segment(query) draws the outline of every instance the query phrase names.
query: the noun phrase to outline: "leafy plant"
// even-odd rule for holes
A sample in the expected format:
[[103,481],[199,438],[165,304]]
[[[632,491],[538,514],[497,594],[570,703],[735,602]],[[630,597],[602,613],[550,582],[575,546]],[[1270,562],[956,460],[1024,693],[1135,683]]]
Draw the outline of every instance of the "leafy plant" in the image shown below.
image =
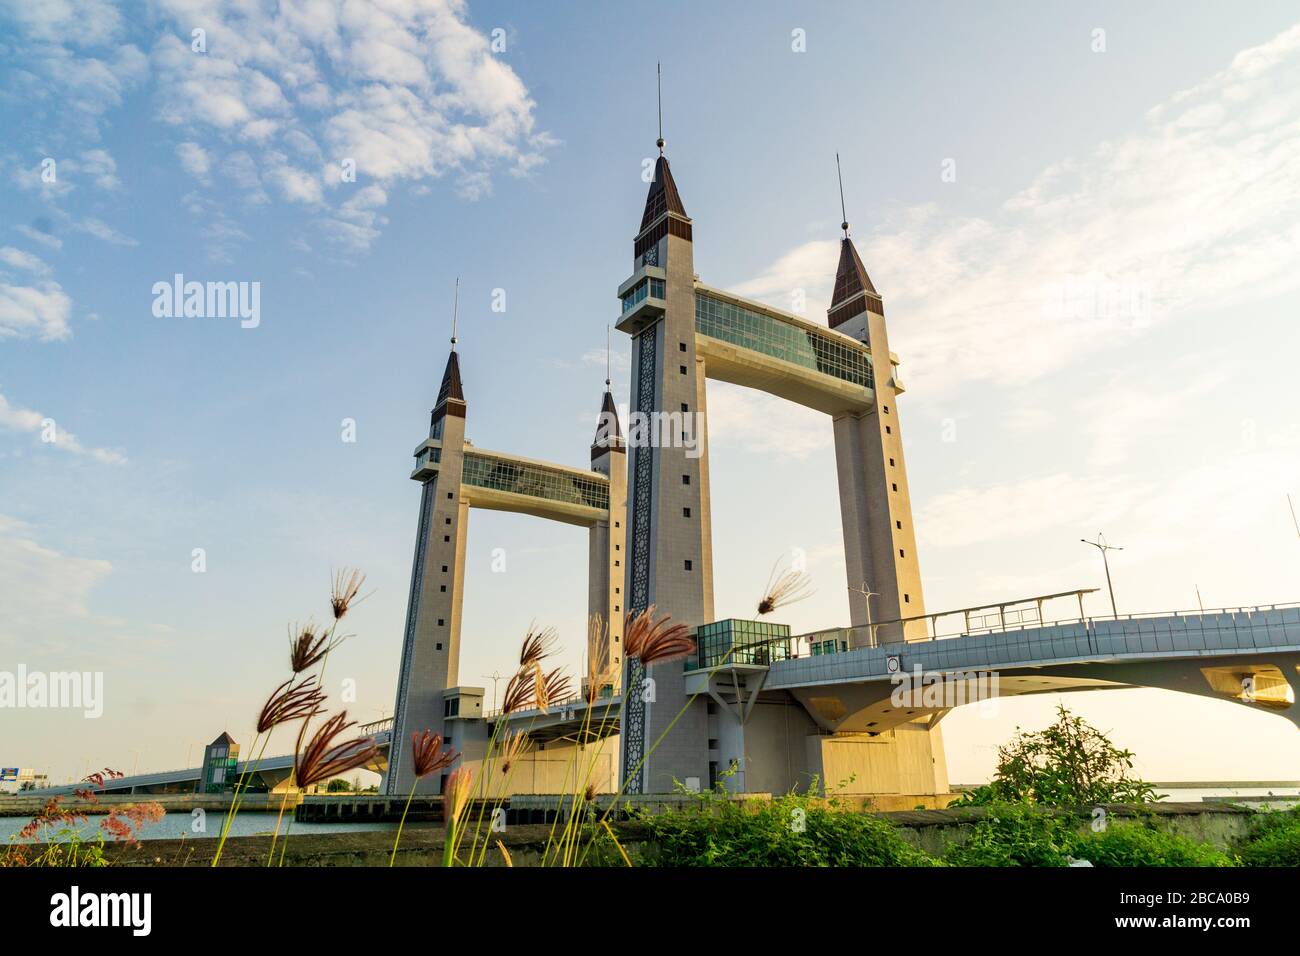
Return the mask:
[[1257,814],[1252,821],[1251,832],[1237,849],[1242,865],[1256,867],[1286,866],[1291,867],[1300,866],[1300,805],[1285,811],[1267,811]]
[[660,866],[764,867],[785,866],[932,866],[937,861],[908,843],[893,825],[873,814],[843,810],[816,796],[812,786],[804,793],[793,792],[769,802],[722,800],[717,792],[702,797],[702,807],[664,813],[647,821],[649,840],[659,847],[655,863]]
[[1071,856],[1087,860],[1097,867],[1220,867],[1236,865],[1229,856],[1208,845],[1144,824],[1110,825],[1105,831],[1077,835],[1071,844]]
[[1000,748],[997,769],[992,782],[965,794],[949,806],[988,805],[996,803],[1018,802],[1077,808],[1113,803],[1146,803],[1159,798],[1150,785],[1132,776],[1133,753],[1114,746],[1105,734],[1058,704],[1058,719],[1053,725],[1034,733],[1019,732],[1008,744]]
[[1059,814],[1039,811],[1022,803],[996,802],[988,805],[986,814],[975,823],[972,834],[965,843],[951,845],[943,856],[950,865],[969,867],[1056,867],[1068,865],[1071,855],[1073,821]]

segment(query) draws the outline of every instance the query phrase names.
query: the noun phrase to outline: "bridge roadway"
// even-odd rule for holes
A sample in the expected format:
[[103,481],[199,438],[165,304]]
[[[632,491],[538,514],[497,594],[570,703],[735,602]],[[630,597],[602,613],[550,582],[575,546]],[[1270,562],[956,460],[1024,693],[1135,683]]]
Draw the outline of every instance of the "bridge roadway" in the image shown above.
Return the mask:
[[[935,721],[949,711],[956,691],[965,690],[967,702],[992,688],[996,696],[1117,688],[1151,687],[1184,692],[1254,707],[1283,716],[1300,726],[1296,689],[1300,681],[1300,605],[1289,604],[1191,613],[1080,618],[1076,620],[904,643],[887,643],[840,652],[775,661],[762,677],[762,690],[791,692],[826,732],[878,732],[928,714]],[[915,676],[918,670],[929,679],[908,699],[894,693],[908,686],[893,675],[898,671]],[[923,686],[936,678],[935,690],[927,694]],[[827,631],[807,639],[837,634]]]
[[[729,662],[711,670],[694,670],[686,675],[688,693],[709,694],[720,700],[739,694],[752,700],[760,693],[786,692],[795,696],[824,731],[877,733],[925,716],[935,723],[954,707],[986,698],[1069,691],[1146,687],[1178,691],[1253,707],[1282,716],[1300,726],[1296,687],[1300,685],[1300,605],[1290,604],[1200,612],[1076,619],[1030,627],[1016,627],[813,655],[797,653],[799,648],[831,641],[838,647],[868,641],[857,629],[843,628],[785,639],[794,656],[768,665]],[[616,733],[621,696],[598,702],[588,723],[586,702],[578,697],[553,705],[546,714],[529,709],[504,718],[539,741]],[[199,767],[122,777],[102,793],[175,792],[198,786]],[[262,783],[272,788],[287,777],[294,758],[289,754],[261,758],[256,767]],[[363,726],[372,732],[382,752],[375,771],[384,770],[391,734],[391,720]],[[898,694],[907,687],[896,674],[925,675],[910,699]],[[78,784],[28,791],[29,796],[70,793]],[[239,773],[253,770],[250,760],[239,763]],[[504,717],[498,712],[484,715],[491,724]]]

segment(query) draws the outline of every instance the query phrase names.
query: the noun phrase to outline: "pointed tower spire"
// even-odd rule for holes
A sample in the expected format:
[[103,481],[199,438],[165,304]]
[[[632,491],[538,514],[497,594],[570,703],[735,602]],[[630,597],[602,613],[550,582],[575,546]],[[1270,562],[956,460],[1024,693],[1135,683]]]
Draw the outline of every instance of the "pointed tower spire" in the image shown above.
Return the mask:
[[624,445],[617,410],[612,395],[610,369],[610,331],[607,326],[607,343],[606,350],[607,368],[606,387],[591,449],[593,462],[610,450],[623,451]]
[[451,347],[432,416],[434,426],[445,413],[465,417],[465,403],[457,351],[458,296],[459,280],[457,276],[454,289],[452,333],[450,340]]
[[[883,316],[883,300],[874,287],[851,238],[847,219],[839,157],[837,152],[837,177],[839,181],[842,217],[841,228],[843,232],[832,300],[828,313],[828,321],[831,328],[838,328],[851,319],[864,314],[869,310]],[[865,325],[861,331],[865,334]]]
[[660,153],[655,165],[654,177],[649,188],[640,229],[643,231],[666,213],[674,213],[684,219],[688,218],[672,176],[668,161],[664,153],[665,141],[663,135],[662,108],[662,74],[660,66],[657,62],[658,124],[659,133],[656,144]]

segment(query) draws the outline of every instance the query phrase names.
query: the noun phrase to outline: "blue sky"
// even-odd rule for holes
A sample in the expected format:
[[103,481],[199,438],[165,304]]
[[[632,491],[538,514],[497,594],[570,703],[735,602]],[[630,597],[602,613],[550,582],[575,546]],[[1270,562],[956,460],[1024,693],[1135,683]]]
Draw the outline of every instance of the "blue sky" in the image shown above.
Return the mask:
[[[1218,5],[782,4],[544,5],[411,0],[370,3],[0,1],[0,667],[104,670],[108,702],[97,722],[64,712],[5,712],[0,761],[78,777],[87,765],[169,767],[224,728],[243,740],[263,695],[281,678],[285,623],[324,613],[330,568],[359,565],[373,588],[330,672],[357,682],[356,716],[371,720],[391,711],[419,492],[406,477],[445,363],[453,278],[461,276],[461,359],[475,444],[583,465],[604,381],[603,345],[643,202],[642,161],[655,151],[654,61],[663,60],[667,150],[694,229],[701,280],[788,308],[799,289],[818,318],[829,300],[839,216],[833,153],[842,153],[849,218],[869,272],[886,299],[907,390],[902,412],[929,609],[1103,584],[1095,554],[1077,541],[1100,530],[1127,549],[1112,562],[1122,612],[1205,606],[1295,600],[1300,548],[1284,496],[1300,497],[1300,442],[1294,369],[1300,250],[1300,32],[1293,4],[1261,2],[1227,17]],[[847,613],[829,425],[814,414],[713,382],[710,397],[718,615],[748,614],[777,554],[804,548],[819,593],[781,614],[797,631],[845,623]],[[502,669],[530,620],[557,626],[576,662],[585,616],[585,534],[523,517],[478,512],[472,517],[461,682]],[[1300,738],[1283,720],[1186,697],[1139,690],[1067,698],[1136,752],[1153,779],[1300,777]],[[179,272],[189,279],[261,283],[261,322],[153,317],[151,287]],[[1005,702],[993,719],[957,712],[945,722],[952,779],[979,779],[1014,726],[1045,721],[1051,699]],[[614,339],[615,395],[626,402],[626,340]],[[356,182],[339,182],[340,162],[356,159]],[[490,572],[492,549],[505,548],[506,573]],[[205,549],[207,571],[192,572],[192,549]]]

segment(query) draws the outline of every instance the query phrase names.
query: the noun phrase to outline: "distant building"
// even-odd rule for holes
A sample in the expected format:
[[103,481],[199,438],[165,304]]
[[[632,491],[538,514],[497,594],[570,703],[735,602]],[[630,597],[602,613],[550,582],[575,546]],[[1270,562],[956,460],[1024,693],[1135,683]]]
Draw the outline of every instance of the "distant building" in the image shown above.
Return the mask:
[[228,733],[224,732],[205,748],[198,787],[199,793],[219,793],[233,788],[240,747]]
[[30,768],[0,768],[0,792],[13,793],[45,787],[49,785],[47,774],[38,772]]

